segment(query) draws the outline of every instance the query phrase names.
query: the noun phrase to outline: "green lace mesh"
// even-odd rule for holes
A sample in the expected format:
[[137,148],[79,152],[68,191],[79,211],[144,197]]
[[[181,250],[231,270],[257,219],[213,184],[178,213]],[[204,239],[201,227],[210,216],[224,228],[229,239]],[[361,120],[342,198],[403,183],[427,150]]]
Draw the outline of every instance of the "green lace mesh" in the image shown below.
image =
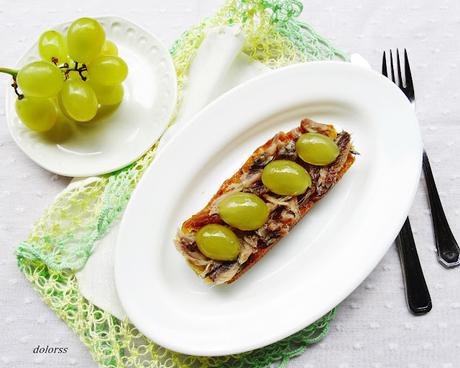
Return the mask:
[[[166,350],[146,338],[128,321],[121,321],[92,304],[80,294],[75,272],[83,267],[91,254],[96,240],[103,238],[112,224],[124,210],[132,192],[143,173],[155,157],[156,143],[144,156],[128,167],[107,175],[86,179],[82,185],[71,186],[59,195],[34,226],[29,238],[18,246],[17,255],[19,267],[50,308],[72,328],[88,348],[96,361],[103,367],[253,367],[267,367],[274,363],[284,366],[290,358],[303,353],[307,346],[318,341],[327,334],[330,320],[335,316],[332,311],[310,326],[283,340],[266,347],[243,354],[221,357],[203,357],[187,356]],[[207,29],[214,26],[238,25],[246,36],[246,41],[242,51],[270,67],[275,68],[295,63],[315,60],[340,59],[346,60],[347,56],[334,48],[308,25],[296,19],[302,10],[302,2],[295,0],[231,0],[212,17],[206,19],[183,34],[172,46],[171,51],[177,74],[178,86],[178,108],[181,104],[183,86],[186,82],[190,65]],[[170,124],[174,124],[174,116]]]

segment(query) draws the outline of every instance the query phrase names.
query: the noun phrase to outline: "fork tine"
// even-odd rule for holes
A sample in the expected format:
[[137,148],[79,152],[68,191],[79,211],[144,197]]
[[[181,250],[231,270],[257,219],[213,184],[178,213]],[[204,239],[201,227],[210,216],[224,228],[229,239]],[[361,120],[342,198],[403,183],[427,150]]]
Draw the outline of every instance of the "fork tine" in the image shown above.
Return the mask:
[[386,77],[388,77],[387,65],[386,58],[386,53],[387,52],[383,51],[382,64],[382,74]]
[[404,61],[405,71],[406,87],[409,99],[413,100],[414,98],[415,100],[415,95],[412,77],[410,68],[409,61],[406,48],[405,50],[404,48]]
[[390,60],[391,78],[393,82],[394,83],[399,86],[399,85],[396,80],[395,76],[394,67],[392,51],[391,48],[389,54]]
[[403,77],[403,76],[401,72],[401,66],[399,53],[399,49],[396,49],[396,55],[397,73],[399,81],[399,86],[402,90],[404,88]]

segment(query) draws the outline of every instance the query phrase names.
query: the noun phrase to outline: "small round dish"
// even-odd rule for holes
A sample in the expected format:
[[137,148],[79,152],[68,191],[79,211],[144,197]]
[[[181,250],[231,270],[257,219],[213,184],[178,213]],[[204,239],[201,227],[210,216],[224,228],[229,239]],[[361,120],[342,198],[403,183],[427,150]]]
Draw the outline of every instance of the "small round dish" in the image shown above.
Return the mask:
[[[33,132],[21,123],[15,111],[15,93],[9,86],[6,96],[6,109],[8,128],[14,140],[26,155],[39,165],[47,170],[60,175],[72,177],[83,177],[104,174],[125,167],[137,159],[150,148],[165,130],[174,110],[176,102],[177,88],[175,69],[169,52],[156,37],[134,24],[122,18],[108,16],[96,18],[106,30],[106,37],[117,44],[120,56],[125,60],[129,68],[129,74],[124,83],[125,96],[121,104],[115,109],[101,110],[93,121],[86,123],[74,123],[61,116],[57,124],[51,131],[44,133]],[[36,44],[18,61],[18,67],[39,58]],[[65,34],[70,22],[53,28]]]

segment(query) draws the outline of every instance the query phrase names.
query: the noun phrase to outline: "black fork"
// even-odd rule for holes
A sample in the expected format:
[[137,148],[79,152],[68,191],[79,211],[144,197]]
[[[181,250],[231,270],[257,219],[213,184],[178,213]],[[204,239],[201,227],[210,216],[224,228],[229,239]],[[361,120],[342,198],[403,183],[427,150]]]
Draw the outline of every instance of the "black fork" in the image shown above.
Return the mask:
[[[430,205],[436,244],[438,261],[446,268],[452,268],[460,265],[460,250],[456,240],[450,228],[442,206],[432,172],[428,156],[424,148],[423,155],[423,167]],[[406,49],[404,52],[404,61],[405,85],[403,82],[403,75],[401,71],[401,64],[398,49],[396,53],[397,72],[395,76],[393,61],[393,56],[390,49],[390,57],[391,79],[404,93],[410,101],[415,105],[415,96],[413,82],[408,58]],[[385,52],[384,51],[382,65],[382,74],[388,77]]]
[[[405,285],[406,297],[409,308],[415,314],[419,315],[428,313],[432,307],[431,297],[423,274],[410,224],[409,218],[406,218],[405,222],[396,239],[396,243],[401,263]],[[405,67],[406,83],[404,84],[402,80],[401,65],[398,49],[396,56],[397,62],[397,76],[395,72],[392,52],[389,53],[390,61],[391,79],[404,93],[411,102],[415,102],[415,97],[412,78],[406,51],[405,52]],[[387,67],[386,53],[384,51],[382,62],[382,74],[390,79]]]

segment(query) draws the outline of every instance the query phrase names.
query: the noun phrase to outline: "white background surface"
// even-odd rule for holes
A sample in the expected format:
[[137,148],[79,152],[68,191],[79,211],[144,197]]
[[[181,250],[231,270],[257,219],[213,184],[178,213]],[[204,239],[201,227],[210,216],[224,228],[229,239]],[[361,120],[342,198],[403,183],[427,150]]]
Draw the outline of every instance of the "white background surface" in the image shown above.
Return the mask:
[[[460,124],[459,112],[460,92],[460,51],[457,46],[460,33],[460,3],[456,1],[367,1],[307,0],[302,17],[315,26],[318,32],[328,37],[340,48],[362,54],[375,68],[380,68],[381,50],[393,47],[407,47],[413,67],[419,118],[426,147],[429,152],[442,200],[454,233],[460,238]],[[422,368],[456,368],[460,366],[460,268],[446,271],[435,260],[431,223],[423,182],[410,214],[419,252],[433,300],[433,311],[422,317],[413,317],[406,309],[399,262],[395,249],[391,249],[369,278],[341,305],[328,337],[291,362],[288,367],[379,368],[393,367]],[[15,145],[7,132],[4,114],[4,88],[0,88],[0,367],[96,367],[89,354],[72,331],[47,308],[17,269],[14,251],[17,243],[26,237],[33,222],[69,180],[49,174],[28,160]],[[0,44],[2,48],[0,62],[1,66],[12,66],[30,44],[50,25],[84,15],[120,15],[140,24],[158,35],[166,44],[170,44],[184,30],[204,16],[209,16],[221,1],[202,0],[186,1],[117,1],[105,2],[99,0],[72,2],[45,0],[39,2],[19,0],[11,1],[0,0]],[[69,347],[68,353],[60,355],[36,355],[31,352],[37,344]]]

